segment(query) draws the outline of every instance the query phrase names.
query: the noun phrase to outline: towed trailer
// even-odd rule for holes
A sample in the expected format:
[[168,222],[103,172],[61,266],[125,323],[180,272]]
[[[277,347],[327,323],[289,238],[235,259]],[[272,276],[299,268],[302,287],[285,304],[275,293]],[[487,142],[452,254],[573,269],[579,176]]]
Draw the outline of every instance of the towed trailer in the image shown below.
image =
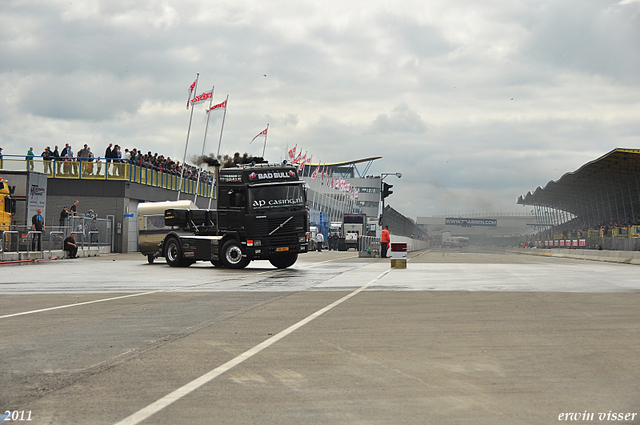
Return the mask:
[[149,264],[153,263],[155,259],[164,256],[161,248],[164,238],[173,230],[171,226],[166,226],[164,216],[166,210],[171,208],[186,209],[199,209],[192,201],[184,200],[181,201],[147,202],[138,204],[138,222],[139,250],[141,254],[147,257]]

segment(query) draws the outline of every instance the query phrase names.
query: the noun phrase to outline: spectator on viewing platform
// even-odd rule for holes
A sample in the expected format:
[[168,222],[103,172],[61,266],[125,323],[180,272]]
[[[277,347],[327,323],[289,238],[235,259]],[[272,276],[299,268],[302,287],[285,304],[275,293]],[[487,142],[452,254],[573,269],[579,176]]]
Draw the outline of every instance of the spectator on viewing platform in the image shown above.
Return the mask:
[[78,199],[77,201],[76,199],[75,201],[71,207],[70,206],[70,210],[69,215],[77,215],[77,206],[79,203]]
[[60,154],[58,150],[58,145],[54,146],[54,151],[52,152],[53,160],[55,164],[54,167],[55,165],[56,174],[60,173]]
[[[96,176],[98,176],[101,174],[102,164],[101,159],[102,158],[98,157],[96,159],[95,157],[96,167]],[[93,154],[92,155],[93,157]]]
[[105,158],[107,163],[111,162],[112,156],[112,143],[109,143],[109,144],[105,152]]
[[77,174],[77,167],[78,165],[73,151],[71,146],[69,144],[67,148],[67,153],[66,157],[68,162],[66,171],[65,172],[75,175]]
[[33,171],[34,167],[33,160],[34,156],[33,147],[30,147],[27,153],[26,159],[27,161],[27,168],[29,171]]
[[51,151],[49,146],[47,146],[41,155],[43,159],[44,165],[44,170],[45,174],[51,174],[52,172],[52,161],[54,157],[52,151]]
[[87,173],[87,163],[89,159],[90,152],[87,144],[84,144],[83,148],[79,150],[77,154],[78,160],[82,165],[82,173],[83,175]]
[[84,147],[78,151],[78,158],[82,160],[89,158],[89,154],[88,145],[84,143]]
[[113,176],[115,177],[123,175],[122,170],[122,154],[120,146],[116,144],[112,150],[112,159],[114,163],[112,175]]

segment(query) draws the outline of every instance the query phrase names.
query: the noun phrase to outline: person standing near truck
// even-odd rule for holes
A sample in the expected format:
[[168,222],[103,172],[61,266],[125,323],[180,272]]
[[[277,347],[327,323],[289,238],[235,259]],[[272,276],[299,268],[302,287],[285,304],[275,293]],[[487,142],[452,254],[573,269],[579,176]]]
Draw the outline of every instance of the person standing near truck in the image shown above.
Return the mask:
[[318,252],[322,252],[322,246],[324,242],[324,236],[322,232],[318,232],[317,235],[317,250]]
[[382,259],[387,257],[387,252],[390,241],[390,233],[388,229],[388,226],[384,226],[384,228],[381,233],[380,243],[381,245],[381,249],[380,253]]

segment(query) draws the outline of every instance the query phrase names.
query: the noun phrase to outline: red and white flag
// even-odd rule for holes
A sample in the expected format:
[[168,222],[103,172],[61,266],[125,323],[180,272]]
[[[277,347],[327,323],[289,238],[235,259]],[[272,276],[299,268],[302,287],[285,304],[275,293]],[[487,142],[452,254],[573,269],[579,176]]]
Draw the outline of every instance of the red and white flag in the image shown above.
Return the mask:
[[305,155],[299,158],[299,170],[302,171],[306,162],[306,157],[307,155],[305,151]]
[[187,102],[186,109],[189,109],[189,105],[191,97],[192,94],[195,88],[197,81],[196,79],[189,87],[188,92],[188,100]]
[[212,106],[210,109],[206,110],[206,113],[208,113],[211,111],[218,109],[225,109],[227,105],[227,101],[225,99],[225,101],[219,104]]
[[319,169],[320,169],[320,168],[319,164],[316,169],[314,171],[311,176],[312,179],[315,179],[317,177]]
[[195,96],[194,99],[191,100],[191,104],[194,105],[200,103],[201,103],[212,98],[213,94],[213,90],[212,90],[208,92],[204,92],[199,95]]
[[296,146],[293,147],[293,148],[288,151],[289,158],[292,160],[295,158]]
[[267,134],[267,129],[264,130],[258,134],[251,140],[250,144],[258,137],[262,135],[266,136]]

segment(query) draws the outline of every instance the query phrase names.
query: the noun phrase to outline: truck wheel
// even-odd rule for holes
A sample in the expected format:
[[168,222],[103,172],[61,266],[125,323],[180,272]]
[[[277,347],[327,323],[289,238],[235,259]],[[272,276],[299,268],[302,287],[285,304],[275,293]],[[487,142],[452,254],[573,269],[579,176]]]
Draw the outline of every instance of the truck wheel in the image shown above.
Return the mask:
[[166,243],[165,252],[165,258],[167,263],[172,267],[178,267],[182,265],[181,250],[179,242],[175,237],[171,237]]
[[293,265],[297,261],[298,255],[297,253],[291,253],[289,254],[279,255],[275,257],[269,259],[270,263],[279,269],[287,268]]
[[220,258],[221,262],[225,267],[233,269],[243,269],[249,264],[250,260],[246,257],[243,256],[242,248],[238,241],[234,240],[229,240],[223,244]]

